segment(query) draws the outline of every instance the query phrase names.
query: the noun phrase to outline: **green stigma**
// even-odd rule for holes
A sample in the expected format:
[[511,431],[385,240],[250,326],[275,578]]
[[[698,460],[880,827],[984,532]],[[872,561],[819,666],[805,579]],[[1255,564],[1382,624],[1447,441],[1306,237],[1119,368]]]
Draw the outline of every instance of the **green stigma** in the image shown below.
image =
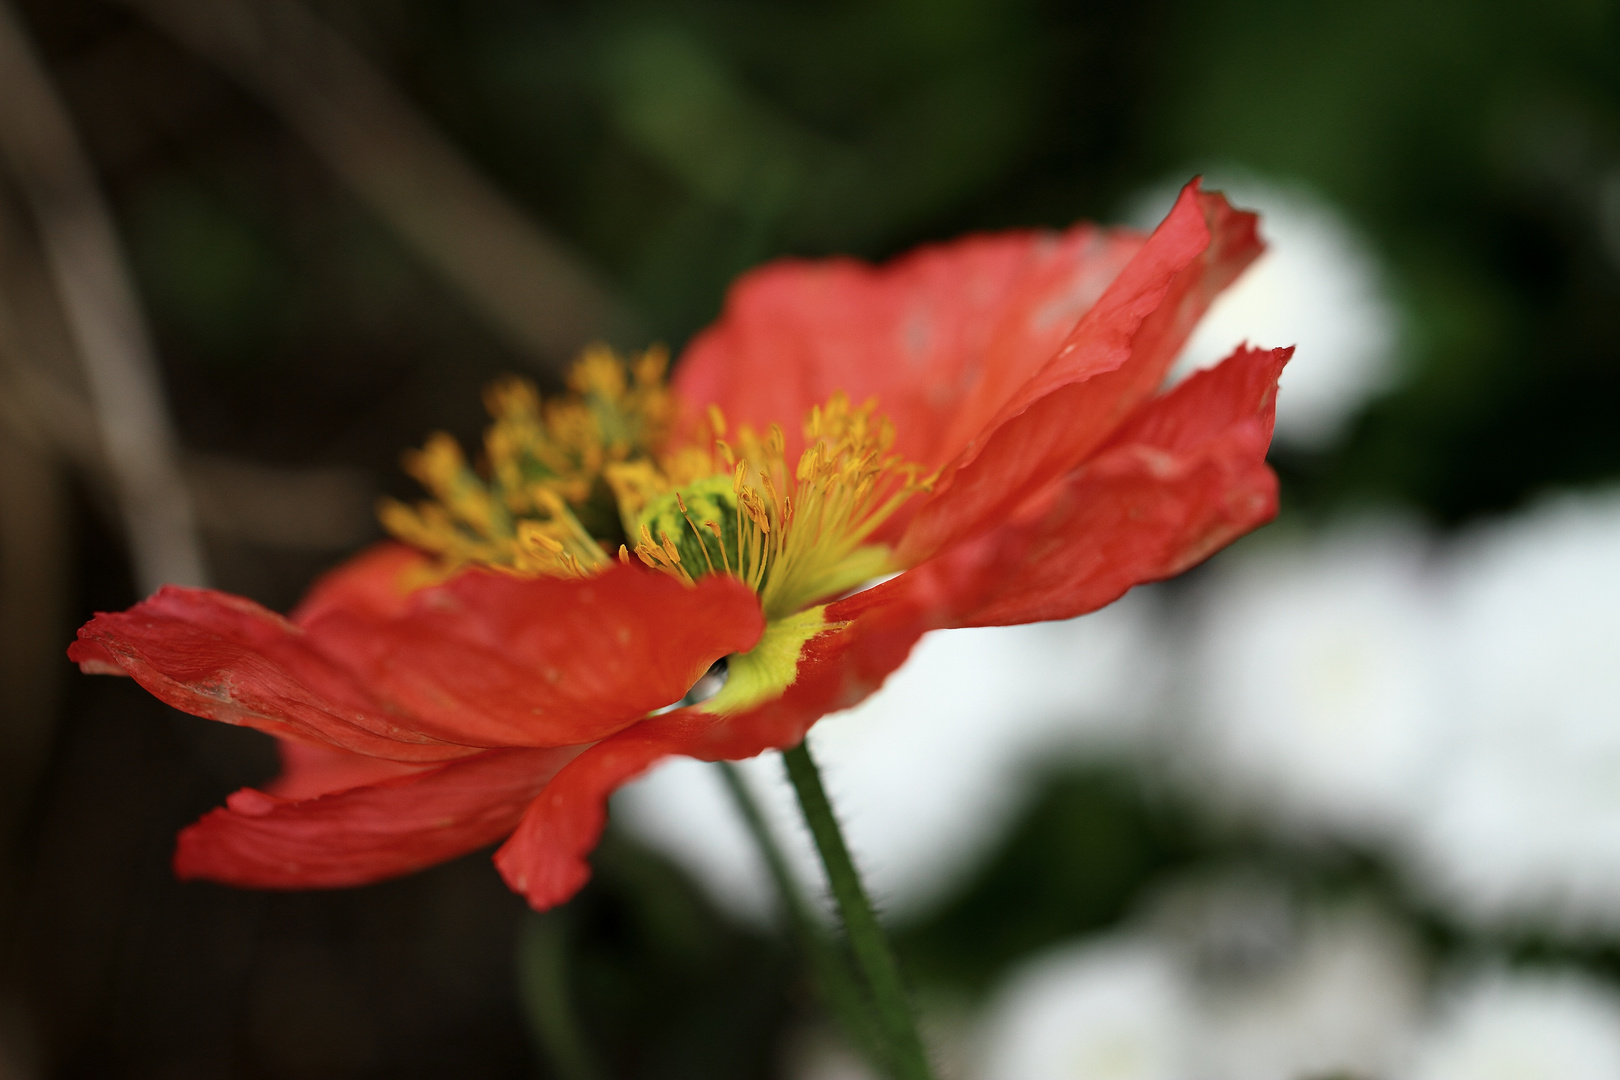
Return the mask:
[[655,543],[662,543],[667,536],[678,554],[681,568],[693,578],[709,573],[736,572],[740,565],[738,557],[738,503],[730,476],[711,476],[655,499],[644,508],[637,521],[638,527],[646,529]]

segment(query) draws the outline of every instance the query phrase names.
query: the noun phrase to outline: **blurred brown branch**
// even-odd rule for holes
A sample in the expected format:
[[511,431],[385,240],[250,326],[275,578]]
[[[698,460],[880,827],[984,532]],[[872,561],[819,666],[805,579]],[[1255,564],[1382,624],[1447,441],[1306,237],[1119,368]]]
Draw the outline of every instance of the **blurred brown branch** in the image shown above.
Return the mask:
[[149,338],[126,268],[111,214],[97,186],[93,170],[64,107],[10,5],[0,0],[0,148],[32,213],[50,278],[54,281],[85,376],[100,441],[127,529],[140,588],[148,591],[164,583],[203,584],[205,571],[189,498],[178,468],[178,452]]
[[571,358],[582,345],[628,325],[628,315],[586,266],[551,234],[494,188],[362,54],[296,0],[122,0],[259,96],[380,216],[514,344],[553,365]]
[[[18,840],[48,760],[61,691],[70,667],[61,651],[71,625],[72,524],[63,446],[30,404],[35,395],[21,386],[25,353],[40,369],[55,370],[70,386],[80,373],[71,338],[40,253],[30,240],[25,213],[7,184],[0,183],[0,1080],[22,1080],[37,1075],[34,1030],[25,1001],[16,991],[25,933],[18,932],[19,877]],[[100,457],[100,440],[93,413],[76,387],[66,395],[74,418],[73,436],[91,457]],[[43,380],[55,378],[29,365],[27,371]]]
[[279,468],[211,455],[187,455],[183,469],[197,506],[200,524],[207,534],[287,549],[337,551],[351,549],[376,537],[380,533],[373,509],[378,494],[371,477],[362,470],[340,467],[300,469]]
[[71,547],[65,476],[52,454],[0,420],[0,722],[5,726],[0,735],[0,850],[7,850],[18,818],[30,798],[47,752],[58,695],[67,667],[61,653],[69,600],[69,563]]
[[[359,546],[376,536],[377,526],[372,510],[377,494],[374,482],[363,470],[336,467],[296,469],[267,466],[216,455],[184,454],[179,465],[201,530],[211,535],[293,550],[338,551]],[[0,334],[0,457],[4,457],[6,431],[33,454],[49,451],[74,465],[94,481],[108,481],[108,467],[86,404],[69,386],[21,361]]]

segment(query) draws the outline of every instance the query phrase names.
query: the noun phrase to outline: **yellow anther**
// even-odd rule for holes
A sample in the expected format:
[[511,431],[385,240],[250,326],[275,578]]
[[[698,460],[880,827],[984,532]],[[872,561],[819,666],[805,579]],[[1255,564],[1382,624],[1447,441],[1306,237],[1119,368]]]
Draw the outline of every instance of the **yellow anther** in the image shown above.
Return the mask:
[[668,354],[652,349],[627,365],[604,347],[592,347],[582,358],[569,380],[581,396],[544,402],[531,383],[515,378],[497,380],[484,395],[493,422],[484,435],[483,474],[471,468],[457,443],[445,434],[431,436],[421,450],[406,455],[405,466],[432,498],[415,509],[388,502],[379,511],[384,524],[397,537],[438,556],[446,573],[471,562],[520,573],[571,575],[591,572],[609,559],[602,546],[582,524],[575,507],[584,508],[600,485],[604,468],[613,462],[647,461],[662,451],[674,405],[662,381]]
[[623,396],[628,388],[626,374],[623,365],[608,347],[599,344],[588,347],[570,372],[567,380],[570,389],[581,396],[598,395],[615,400]]
[[806,412],[803,452],[789,462],[782,427],[773,424],[760,436],[745,426],[732,434],[719,407],[708,406],[694,442],[673,449],[665,446],[676,409],[663,381],[668,353],[651,349],[626,364],[600,345],[587,350],[567,379],[574,396],[543,400],[531,383],[518,379],[499,380],[484,395],[493,422],[485,434],[481,470],[474,470],[452,438],[436,434],[406,464],[432,497],[414,508],[390,501],[379,508],[384,525],[396,536],[438,556],[443,573],[471,562],[519,574],[586,575],[597,572],[616,554],[691,583],[694,574],[725,572],[756,588],[769,618],[782,617],[893,568],[887,546],[871,542],[876,531],[912,496],[935,480],[891,452],[895,430],[870,401],[855,409],[841,392]]
[[[717,546],[720,552],[723,570],[728,574],[732,574],[732,569],[725,545],[723,532],[719,524],[711,520],[705,520],[703,524],[714,536],[717,542]],[[707,547],[705,543],[705,552],[707,555]]]
[[561,555],[566,550],[565,546],[561,541],[546,533],[544,526],[532,521],[525,521],[520,524],[518,531],[518,539],[521,544],[540,547],[553,554]]

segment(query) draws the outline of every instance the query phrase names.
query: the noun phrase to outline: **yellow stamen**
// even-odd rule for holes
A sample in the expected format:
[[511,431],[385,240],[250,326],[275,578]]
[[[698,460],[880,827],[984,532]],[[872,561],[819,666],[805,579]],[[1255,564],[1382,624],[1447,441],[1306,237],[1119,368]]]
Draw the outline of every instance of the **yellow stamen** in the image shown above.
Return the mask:
[[[471,468],[453,438],[442,433],[431,437],[420,451],[406,454],[405,466],[432,498],[413,508],[388,499],[379,509],[384,526],[398,538],[438,556],[446,573],[470,562],[516,573],[573,576],[591,573],[608,561],[594,517],[601,514],[591,503],[607,469],[661,451],[675,408],[662,380],[668,354],[655,348],[626,364],[602,346],[588,350],[569,378],[579,396],[543,402],[531,382],[514,378],[498,380],[484,395],[493,422],[485,434],[483,475]],[[589,529],[580,515],[593,518]]]
[[[888,547],[870,542],[873,535],[913,494],[928,487],[933,479],[892,453],[893,426],[875,414],[874,402],[853,409],[844,395],[836,394],[824,405],[812,409],[804,425],[806,445],[793,469],[788,467],[785,434],[775,425],[761,439],[745,428],[739,432],[736,448],[712,436],[711,469],[727,468],[734,540],[728,541],[718,524],[704,523],[720,542],[724,569],[758,591],[768,618],[777,618],[895,569]],[[718,494],[711,480],[644,503],[643,522],[665,512],[671,497],[696,536],[695,522],[686,512],[688,493],[701,487],[710,499]],[[709,419],[710,434],[725,430],[725,418],[711,405]],[[713,561],[699,535],[704,557]]]
[[676,491],[676,502],[680,512],[696,539],[704,557],[705,562],[708,568],[708,572],[712,574],[715,570],[712,558],[709,554],[708,548],[698,527],[692,520],[687,507],[680,493]]
[[729,559],[725,548],[723,532],[719,524],[711,520],[706,520],[703,525],[711,531],[717,540],[724,570],[728,575],[732,572]]
[[729,573],[757,591],[768,619],[780,619],[896,568],[889,548],[871,539],[907,500],[933,481],[892,452],[894,429],[870,401],[856,409],[841,392],[810,410],[803,424],[804,449],[790,466],[782,428],[772,425],[761,437],[745,426],[731,435],[721,409],[709,406],[690,443],[666,447],[675,407],[662,382],[668,355],[655,349],[626,364],[602,346],[586,352],[568,378],[574,397],[543,401],[530,383],[511,378],[492,385],[484,398],[494,421],[484,437],[484,469],[474,470],[451,438],[437,434],[405,462],[433,498],[413,508],[389,501],[380,510],[385,526],[398,537],[438,556],[446,573],[468,563],[492,566],[512,573],[582,576],[601,571],[616,553],[689,583],[702,574]]

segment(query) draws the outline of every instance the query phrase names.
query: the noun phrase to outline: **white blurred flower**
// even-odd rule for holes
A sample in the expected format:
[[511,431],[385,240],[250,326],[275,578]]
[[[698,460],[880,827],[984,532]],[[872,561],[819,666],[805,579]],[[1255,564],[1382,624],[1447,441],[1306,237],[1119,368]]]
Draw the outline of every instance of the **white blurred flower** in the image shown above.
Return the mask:
[[1161,900],[1148,932],[1114,936],[1051,950],[1015,970],[993,996],[981,1027],[982,1080],[1066,1080],[1072,1078],[1163,1078],[1167,1080],[1294,1080],[1309,1076],[1387,1076],[1410,1055],[1423,1013],[1424,975],[1415,950],[1396,924],[1373,908],[1357,904],[1298,912],[1285,892],[1261,880],[1184,881]]
[[1124,937],[1050,952],[1011,973],[987,1010],[983,1046],[982,1080],[1192,1080],[1197,1055],[1188,990],[1182,970],[1164,947],[1149,939]]
[[[757,923],[769,922],[776,905],[773,887],[764,864],[715,766],[685,757],[668,760],[637,781],[620,789],[612,798],[612,819],[645,843],[675,860],[700,882],[715,902],[732,915]],[[735,763],[762,804],[802,881],[819,881],[808,837],[801,825],[784,816],[792,806],[778,757],[769,755]],[[779,793],[789,799],[786,806],[779,805]]]
[[1462,545],[1454,560],[1450,633],[1456,744],[1444,755],[1447,766],[1423,815],[1413,870],[1456,910],[1478,921],[1534,923],[1571,932],[1620,932],[1620,492],[1551,502],[1525,516],[1483,529]]
[[798,1031],[790,1038],[783,1073],[792,1080],[883,1080],[873,1067],[851,1048],[841,1032],[820,1027]]
[[1296,1080],[1300,1077],[1385,1076],[1408,1052],[1417,1032],[1423,994],[1422,971],[1411,944],[1391,921],[1369,908],[1354,908],[1314,913],[1302,919],[1291,948],[1275,964],[1261,970],[1199,980],[1201,1080]]
[[1263,813],[1286,832],[1380,840],[1398,831],[1414,811],[1433,764],[1437,740],[1443,730],[1438,631],[1424,565],[1428,543],[1416,529],[1396,523],[1365,521],[1308,541],[1271,539],[1228,554],[1214,565],[1197,601],[1182,696],[1190,729],[1174,750],[1199,782],[1247,810]]
[[[1056,757],[1121,750],[1137,741],[1159,691],[1162,670],[1155,654],[1156,596],[1139,589],[1107,610],[1066,622],[936,632],[923,638],[906,664],[862,706],[821,719],[809,737],[850,846],[875,897],[890,916],[904,919],[938,901],[974,869],[1012,822],[1030,788],[1031,773]],[[775,903],[763,864],[712,767],[680,759],[666,764],[615,797],[614,815],[636,835],[680,861],[706,884],[717,901],[736,914],[757,920],[766,917]],[[776,754],[740,764],[804,882],[825,880]]]
[[1582,976],[1546,974],[1490,975],[1460,993],[1422,1045],[1408,1080],[1620,1080],[1620,998],[1611,987]]
[[[852,1048],[844,1031],[821,1020],[788,1032],[784,1042],[779,1071],[786,1080],[886,1080],[890,1076]],[[922,995],[913,1003],[917,1013],[918,1032],[937,1080],[977,1080],[974,1037],[977,1033],[968,1001],[936,993]]]
[[[1385,285],[1385,273],[1367,240],[1332,204],[1305,188],[1257,179],[1239,171],[1206,175],[1204,187],[1224,192],[1235,206],[1259,211],[1267,252],[1213,303],[1179,358],[1172,378],[1219,362],[1244,341],[1269,347],[1298,345],[1298,352],[1282,376],[1278,397],[1276,437],[1281,441],[1312,450],[1330,444],[1359,408],[1394,382],[1399,316]],[[1168,212],[1185,177],[1145,193],[1135,200],[1129,219],[1140,226],[1152,227]]]

